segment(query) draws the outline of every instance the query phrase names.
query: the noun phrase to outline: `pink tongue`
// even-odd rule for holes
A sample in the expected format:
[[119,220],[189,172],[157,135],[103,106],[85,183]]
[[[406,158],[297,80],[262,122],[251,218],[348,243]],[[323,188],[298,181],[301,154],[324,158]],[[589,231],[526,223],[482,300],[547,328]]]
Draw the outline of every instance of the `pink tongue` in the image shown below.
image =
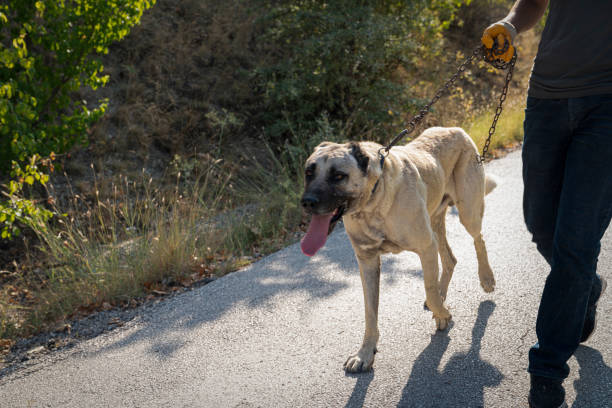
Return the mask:
[[303,253],[308,256],[312,256],[324,245],[326,241],[330,223],[330,222],[334,214],[329,214],[327,215],[313,215],[307,232],[301,242],[301,248]]

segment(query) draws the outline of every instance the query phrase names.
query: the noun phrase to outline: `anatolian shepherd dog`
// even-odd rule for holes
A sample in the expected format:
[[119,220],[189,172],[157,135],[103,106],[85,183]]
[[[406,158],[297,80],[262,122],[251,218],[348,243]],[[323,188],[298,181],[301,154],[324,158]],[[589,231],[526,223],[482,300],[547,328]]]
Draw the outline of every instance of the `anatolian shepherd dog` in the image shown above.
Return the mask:
[[[445,218],[448,207],[454,204],[458,210],[460,221],[474,240],[477,258],[480,283],[485,292],[494,291],[495,283],[481,231],[484,208],[484,196],[497,185],[493,179],[485,175],[483,166],[478,163],[478,151],[470,137],[460,128],[436,128],[426,129],[420,136],[404,146],[393,147],[381,165],[379,152],[383,146],[370,142],[340,144],[324,142],[317,146],[305,164],[305,189],[301,202],[306,212],[312,215],[308,231],[301,243],[302,251],[310,257],[322,247],[337,221],[342,217],[359,265],[365,303],[365,333],[361,348],[345,362],[344,367],[347,372],[368,371],[373,364],[379,333],[377,327],[381,254],[407,250],[416,252],[420,258],[423,271],[427,307],[432,311],[438,330],[444,330],[452,317],[444,303],[456,260],[446,239]],[[441,259],[443,272],[439,281],[438,252]]]

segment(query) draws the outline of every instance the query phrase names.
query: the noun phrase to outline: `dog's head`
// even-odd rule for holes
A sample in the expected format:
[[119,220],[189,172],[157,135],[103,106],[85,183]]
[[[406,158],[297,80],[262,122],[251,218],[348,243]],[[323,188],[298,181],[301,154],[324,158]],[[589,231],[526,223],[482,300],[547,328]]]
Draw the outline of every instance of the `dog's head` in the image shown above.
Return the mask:
[[313,216],[307,233],[302,242],[302,250],[306,255],[311,256],[324,245],[328,234],[332,231],[338,220],[345,214],[357,210],[365,195],[371,193],[373,184],[380,175],[380,171],[377,166],[376,156],[379,146],[369,142],[340,144],[325,142],[317,146],[312,154],[307,160],[305,166],[305,188],[301,201],[304,211]]

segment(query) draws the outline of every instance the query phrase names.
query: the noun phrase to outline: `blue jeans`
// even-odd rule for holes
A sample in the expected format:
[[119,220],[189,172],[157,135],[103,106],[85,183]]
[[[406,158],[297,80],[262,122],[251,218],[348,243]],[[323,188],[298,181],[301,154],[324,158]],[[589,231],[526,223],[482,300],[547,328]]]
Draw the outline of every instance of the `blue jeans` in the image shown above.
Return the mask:
[[541,99],[528,97],[524,126],[523,165],[524,195],[523,206],[526,225],[538,249],[551,268],[543,291],[536,324],[538,343],[529,351],[529,373],[550,378],[563,379],[569,375],[568,360],[578,347],[588,305],[593,303],[600,286],[596,271],[601,239],[610,222],[612,211],[612,94],[577,98],[561,99]]

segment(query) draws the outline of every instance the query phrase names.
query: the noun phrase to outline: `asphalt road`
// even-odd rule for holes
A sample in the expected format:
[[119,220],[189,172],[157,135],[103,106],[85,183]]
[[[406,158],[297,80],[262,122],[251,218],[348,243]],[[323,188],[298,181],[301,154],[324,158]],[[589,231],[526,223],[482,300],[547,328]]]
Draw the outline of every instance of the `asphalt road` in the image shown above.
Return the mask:
[[[487,295],[479,288],[474,247],[455,214],[447,215],[448,240],[458,260],[447,300],[455,321],[449,330],[437,333],[430,313],[423,310],[424,290],[420,263],[416,254],[408,253],[383,257],[379,327],[381,335],[373,371],[357,375],[345,375],[341,365],[360,345],[364,325],[362,293],[355,259],[346,234],[340,227],[313,259],[303,256],[295,244],[241,271],[229,275],[210,284],[143,309],[135,319],[120,328],[34,362],[30,366],[0,378],[0,406],[5,407],[481,407],[525,407],[528,388],[527,351],[535,339],[534,326],[540,294],[547,271],[523,224],[521,206],[520,151],[487,165],[487,171],[499,177],[500,185],[486,199],[484,230],[490,261],[497,278],[497,291]],[[601,301],[598,332],[570,361],[571,375],[565,382],[569,404],[574,407],[612,407],[612,295],[610,290]],[[608,232],[601,247],[600,272],[612,282],[612,234]]]

